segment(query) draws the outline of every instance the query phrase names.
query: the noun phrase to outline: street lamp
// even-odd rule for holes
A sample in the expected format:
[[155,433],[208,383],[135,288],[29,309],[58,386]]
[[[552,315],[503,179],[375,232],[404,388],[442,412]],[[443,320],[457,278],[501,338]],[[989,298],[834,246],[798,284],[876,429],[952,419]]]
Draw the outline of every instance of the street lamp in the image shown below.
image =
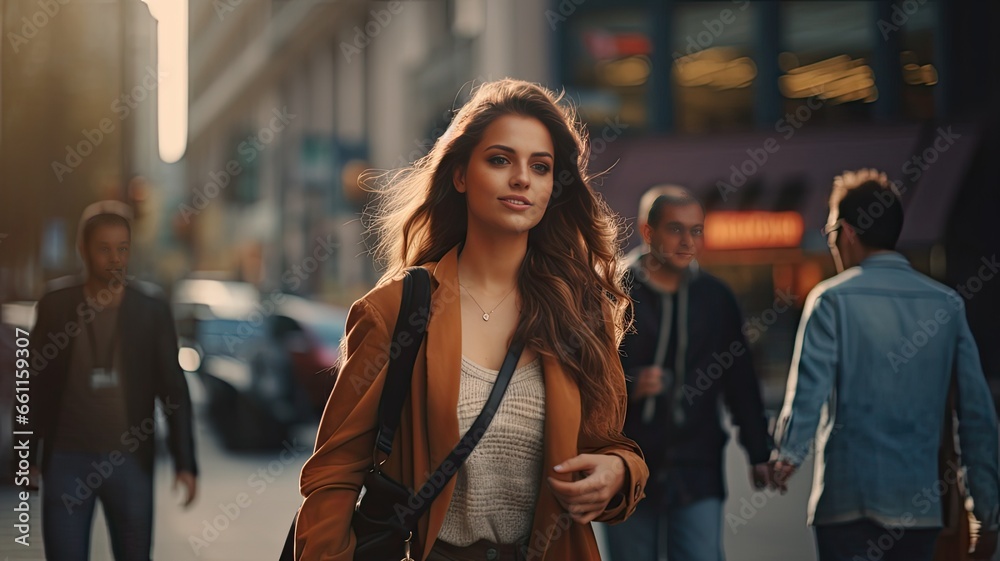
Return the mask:
[[151,15],[157,20],[157,67],[158,79],[163,80],[158,87],[157,125],[158,133],[158,146],[160,158],[166,163],[175,163],[185,154],[188,131],[188,0],[141,0],[149,6]]

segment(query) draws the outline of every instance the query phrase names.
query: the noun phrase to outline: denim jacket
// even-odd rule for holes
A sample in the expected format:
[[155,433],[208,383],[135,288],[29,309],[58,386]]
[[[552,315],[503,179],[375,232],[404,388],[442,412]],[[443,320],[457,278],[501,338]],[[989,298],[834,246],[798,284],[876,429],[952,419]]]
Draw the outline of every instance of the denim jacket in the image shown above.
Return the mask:
[[939,477],[938,456],[949,389],[954,374],[957,384],[956,402],[959,440],[975,514],[987,530],[998,528],[998,440],[997,419],[976,346],[966,321],[965,302],[956,292],[914,271],[905,258],[895,252],[871,255],[863,263],[819,284],[808,297],[798,331],[785,400],[775,437],[780,459],[799,466],[813,449],[816,455],[813,489],[809,504],[809,524],[820,525],[870,519],[885,526],[930,528],[942,526],[940,477],[953,482],[958,466],[951,466]]

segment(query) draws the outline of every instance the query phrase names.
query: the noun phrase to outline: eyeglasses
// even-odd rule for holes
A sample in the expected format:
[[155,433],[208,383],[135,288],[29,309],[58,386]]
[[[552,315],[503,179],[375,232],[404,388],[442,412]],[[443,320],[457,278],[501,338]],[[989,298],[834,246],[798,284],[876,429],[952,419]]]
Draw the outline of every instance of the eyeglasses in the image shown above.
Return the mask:
[[670,223],[663,226],[664,230],[665,231],[672,236],[680,237],[684,237],[685,233],[689,233],[692,238],[701,238],[704,234],[704,225],[697,225],[690,228],[686,228],[682,225],[674,223]]

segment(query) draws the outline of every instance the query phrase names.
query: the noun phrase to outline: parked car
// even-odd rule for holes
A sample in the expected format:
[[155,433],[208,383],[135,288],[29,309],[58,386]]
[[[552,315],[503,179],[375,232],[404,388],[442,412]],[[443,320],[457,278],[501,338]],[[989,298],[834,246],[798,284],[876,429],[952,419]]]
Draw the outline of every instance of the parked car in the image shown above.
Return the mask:
[[255,351],[250,361],[256,393],[268,400],[275,416],[290,424],[317,420],[322,412],[336,379],[335,370],[347,315],[346,310],[290,295],[284,295],[273,314],[267,317],[259,340],[250,345]]
[[186,279],[175,286],[172,302],[181,346],[179,360],[184,369],[197,373],[204,389],[205,415],[228,449],[249,449],[279,446],[300,423],[315,422],[321,414],[336,378],[334,369],[347,315],[345,310],[292,295],[270,294],[263,299],[255,287],[246,283],[216,279]]
[[280,447],[289,436],[287,423],[274,415],[273,406],[256,388],[249,363],[253,350],[251,342],[259,339],[266,315],[256,288],[248,283],[211,279],[187,279],[176,283],[171,301],[179,338],[179,361],[184,371],[196,373],[204,394],[200,400],[204,417],[219,437],[223,447],[234,450],[266,449]]

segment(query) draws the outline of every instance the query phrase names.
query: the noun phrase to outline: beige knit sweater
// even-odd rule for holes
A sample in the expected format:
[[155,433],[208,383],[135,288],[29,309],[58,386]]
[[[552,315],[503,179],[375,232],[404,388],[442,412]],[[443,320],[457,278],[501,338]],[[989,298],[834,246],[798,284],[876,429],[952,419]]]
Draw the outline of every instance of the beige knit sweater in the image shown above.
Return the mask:
[[[540,358],[516,369],[498,410],[486,432],[472,453],[456,474],[456,484],[449,508],[438,539],[457,546],[466,546],[482,539],[501,544],[520,543],[529,538],[542,470],[545,391]],[[460,433],[464,435],[481,411],[495,382],[498,372],[484,368],[463,357],[458,406]]]

